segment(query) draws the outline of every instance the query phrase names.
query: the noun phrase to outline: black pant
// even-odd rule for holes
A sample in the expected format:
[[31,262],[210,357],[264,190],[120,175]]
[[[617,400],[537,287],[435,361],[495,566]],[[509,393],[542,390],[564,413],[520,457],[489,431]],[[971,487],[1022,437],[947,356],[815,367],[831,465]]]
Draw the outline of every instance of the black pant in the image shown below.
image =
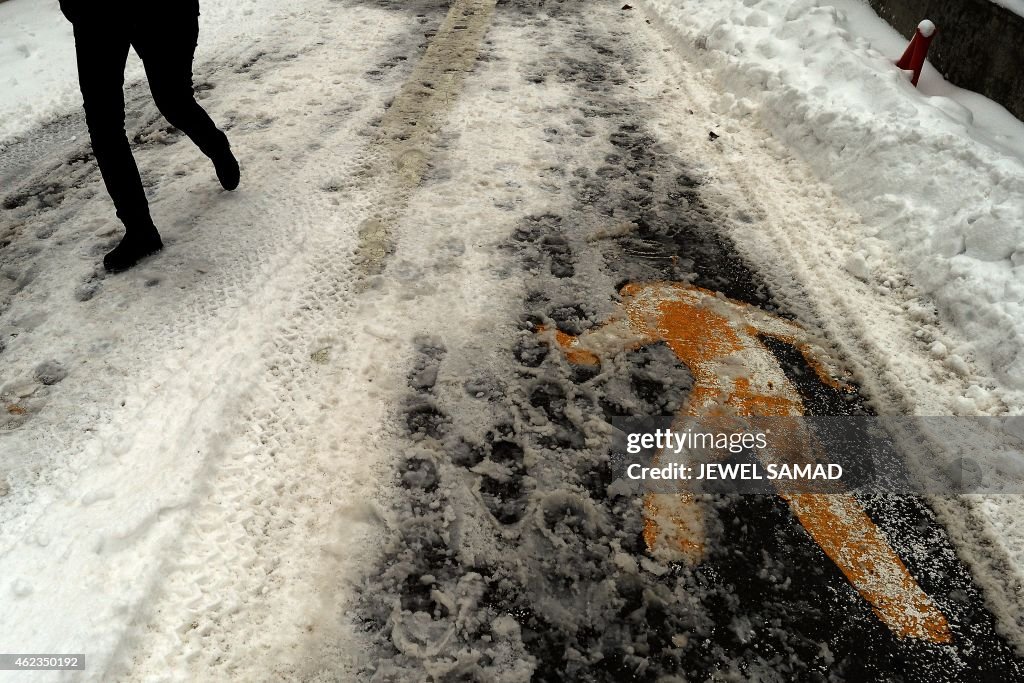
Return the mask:
[[176,9],[164,8],[160,16],[112,20],[92,18],[75,22],[74,27],[80,87],[93,148],[103,179],[118,215],[127,228],[150,225],[149,209],[139,173],[126,136],[123,87],[124,73],[129,47],[134,47],[143,62],[155,103],[168,122],[185,133],[211,159],[228,149],[228,140],[194,98],[192,79],[192,64],[198,37],[198,14],[183,7]]

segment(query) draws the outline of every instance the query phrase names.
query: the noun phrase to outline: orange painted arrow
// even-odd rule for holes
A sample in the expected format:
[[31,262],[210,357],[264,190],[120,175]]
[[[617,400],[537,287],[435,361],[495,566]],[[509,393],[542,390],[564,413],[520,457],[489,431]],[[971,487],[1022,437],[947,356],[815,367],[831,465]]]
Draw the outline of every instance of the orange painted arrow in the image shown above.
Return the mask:
[[[664,341],[694,377],[694,386],[681,415],[712,421],[726,421],[744,418],[803,416],[802,398],[760,336],[776,338],[797,348],[824,383],[842,389],[821,354],[804,342],[805,332],[794,323],[704,289],[676,281],[628,284],[621,290],[622,314],[576,337],[555,330],[554,340],[573,364],[593,365],[624,350]],[[920,587],[854,496],[847,493],[781,493],[799,522],[880,618],[897,636],[939,643],[951,643],[952,637],[946,617]],[[651,554],[697,564],[704,556],[704,512],[691,493],[674,494],[653,493],[646,495],[644,537]],[[809,431],[798,429],[759,454],[762,459],[778,462],[815,462],[816,443]]]

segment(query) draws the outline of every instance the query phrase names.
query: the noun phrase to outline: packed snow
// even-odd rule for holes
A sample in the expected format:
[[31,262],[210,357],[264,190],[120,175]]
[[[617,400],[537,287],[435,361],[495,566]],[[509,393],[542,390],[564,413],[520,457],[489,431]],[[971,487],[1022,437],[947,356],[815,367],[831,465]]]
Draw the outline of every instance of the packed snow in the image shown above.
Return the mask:
[[[8,186],[3,225],[2,366],[0,549],[5,648],[17,652],[88,652],[87,680],[219,677],[214,665],[250,681],[274,671],[293,676],[307,664],[309,629],[325,636],[334,622],[316,622],[322,595],[343,595],[320,587],[353,580],[374,547],[363,539],[374,519],[369,501],[376,486],[374,438],[386,402],[372,400],[374,378],[382,385],[393,351],[364,328],[381,329],[372,305],[353,322],[357,225],[375,206],[376,188],[359,186],[358,158],[368,124],[382,109],[391,90],[364,76],[410,39],[405,16],[315,0],[295,9],[288,3],[262,7],[263,18],[277,26],[260,41],[244,42],[197,60],[196,77],[203,103],[229,134],[245,169],[246,185],[233,195],[220,192],[210,164],[186,138],[163,122],[143,84],[128,88],[129,130],[170,259],[149,262],[119,280],[105,278],[97,259],[121,233],[77,120],[77,142],[64,139]],[[348,658],[362,649],[353,644],[342,649]]]

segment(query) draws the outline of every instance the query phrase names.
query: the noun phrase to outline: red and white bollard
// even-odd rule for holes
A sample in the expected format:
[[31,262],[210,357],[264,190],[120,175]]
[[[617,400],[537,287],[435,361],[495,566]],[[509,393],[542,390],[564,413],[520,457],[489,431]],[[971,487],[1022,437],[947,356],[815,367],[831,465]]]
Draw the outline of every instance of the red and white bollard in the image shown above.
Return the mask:
[[926,19],[919,24],[915,34],[903,55],[896,63],[897,67],[903,70],[911,70],[913,74],[911,82],[916,88],[929,47],[937,28],[934,23]]

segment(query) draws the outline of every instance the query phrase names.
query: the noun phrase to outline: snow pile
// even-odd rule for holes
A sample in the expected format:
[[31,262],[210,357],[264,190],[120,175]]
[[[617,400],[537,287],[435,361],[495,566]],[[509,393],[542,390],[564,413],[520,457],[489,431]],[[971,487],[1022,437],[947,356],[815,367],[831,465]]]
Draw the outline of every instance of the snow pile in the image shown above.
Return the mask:
[[857,0],[837,0],[831,5],[815,0],[647,0],[681,46],[706,54],[724,92],[718,111],[735,115],[755,113],[780,141],[802,157],[862,214],[866,226],[861,250],[844,265],[853,275],[870,280],[873,266],[894,253],[902,255],[920,290],[932,298],[941,315],[971,341],[964,351],[991,371],[998,383],[1015,390],[1024,389],[1024,147],[1024,125],[985,98],[948,86],[929,65],[917,91],[893,64],[906,43]]

